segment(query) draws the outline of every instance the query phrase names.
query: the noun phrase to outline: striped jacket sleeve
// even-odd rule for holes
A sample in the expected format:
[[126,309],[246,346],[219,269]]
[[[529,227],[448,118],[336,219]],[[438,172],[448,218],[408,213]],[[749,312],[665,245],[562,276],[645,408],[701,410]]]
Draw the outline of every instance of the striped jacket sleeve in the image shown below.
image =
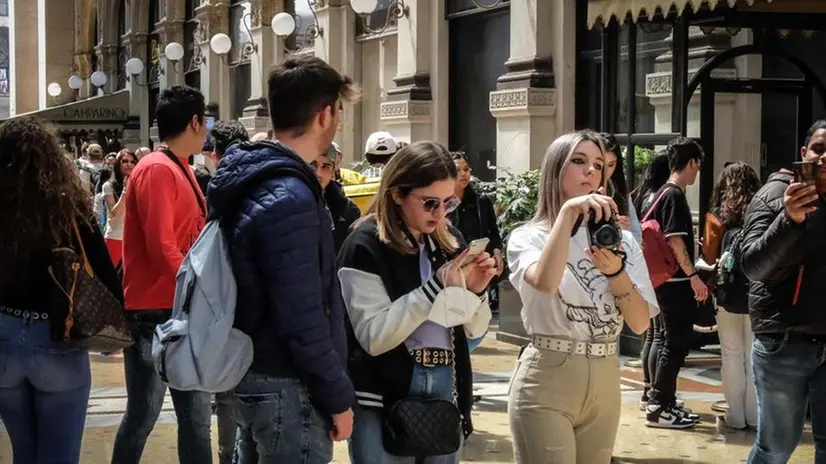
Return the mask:
[[[467,290],[454,287],[447,288],[434,276],[412,291],[392,301],[379,275],[374,271],[380,263],[371,262],[373,257],[369,251],[362,247],[356,246],[343,252],[358,255],[354,257],[340,256],[341,266],[339,272],[343,298],[356,338],[363,349],[372,356],[378,356],[395,348],[405,341],[421,324],[429,319],[434,308],[440,308],[444,305],[459,308],[470,308],[471,312],[463,323],[466,333],[472,338],[481,336],[487,330],[491,315],[487,300]],[[391,264],[383,262],[384,267]]]

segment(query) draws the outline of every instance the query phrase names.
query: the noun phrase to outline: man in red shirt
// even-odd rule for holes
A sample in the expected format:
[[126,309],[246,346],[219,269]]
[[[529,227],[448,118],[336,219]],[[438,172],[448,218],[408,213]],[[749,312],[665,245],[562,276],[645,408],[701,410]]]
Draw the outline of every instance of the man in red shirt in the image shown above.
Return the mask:
[[[175,86],[162,92],[158,99],[155,113],[161,146],[141,160],[130,176],[123,236],[123,276],[126,316],[135,337],[135,344],[124,350],[124,364],[128,398],[126,411],[116,436],[112,464],[138,464],[148,437],[160,413],[167,389],[155,369],[151,354],[154,327],[170,318],[174,295],[176,275],[185,255],[198,236],[205,223],[206,203],[187,164],[188,156],[201,151],[206,135],[204,96],[197,90],[189,87]],[[178,456],[181,463],[211,464],[212,460],[210,437],[211,414],[209,393],[170,390],[178,422]]]

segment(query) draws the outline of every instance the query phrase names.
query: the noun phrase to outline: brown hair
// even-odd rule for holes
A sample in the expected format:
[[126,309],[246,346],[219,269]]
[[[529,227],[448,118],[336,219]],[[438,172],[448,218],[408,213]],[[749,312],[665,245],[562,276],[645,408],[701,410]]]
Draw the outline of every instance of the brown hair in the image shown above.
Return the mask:
[[[379,190],[370,208],[366,217],[375,217],[380,241],[403,253],[414,254],[420,250],[406,240],[400,208],[393,199],[394,191],[405,198],[414,189],[428,186],[437,181],[457,178],[456,167],[448,150],[440,144],[430,141],[420,141],[406,146],[397,152],[383,169]],[[430,236],[444,251],[452,253],[458,249],[458,242],[455,236],[449,231],[447,218],[444,218]]]
[[742,224],[746,210],[753,197],[761,187],[761,182],[759,176],[747,163],[735,162],[725,167],[721,173],[714,187],[712,195],[711,210],[716,212],[725,226]]
[[65,243],[71,235],[73,219],[92,221],[92,210],[89,190],[83,186],[78,176],[73,169],[73,164],[64,154],[53,127],[40,119],[24,116],[8,120],[0,125],[0,197],[5,202],[0,211],[0,284],[7,285],[26,277],[19,274],[35,251]]

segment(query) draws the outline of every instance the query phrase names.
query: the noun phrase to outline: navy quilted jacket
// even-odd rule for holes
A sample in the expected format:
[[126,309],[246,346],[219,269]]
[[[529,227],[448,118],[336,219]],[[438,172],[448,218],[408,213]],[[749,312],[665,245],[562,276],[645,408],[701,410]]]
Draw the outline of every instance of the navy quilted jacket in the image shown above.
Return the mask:
[[208,199],[212,214],[220,219],[230,245],[233,269],[238,287],[235,326],[250,336],[254,344],[254,359],[251,370],[275,377],[299,378],[308,388],[312,402],[322,412],[332,414],[346,411],[355,401],[353,386],[345,370],[347,353],[343,303],[336,272],[332,220],[321,196],[320,186],[309,166],[288,148],[278,143],[261,142],[232,145],[225,154],[209,186]]

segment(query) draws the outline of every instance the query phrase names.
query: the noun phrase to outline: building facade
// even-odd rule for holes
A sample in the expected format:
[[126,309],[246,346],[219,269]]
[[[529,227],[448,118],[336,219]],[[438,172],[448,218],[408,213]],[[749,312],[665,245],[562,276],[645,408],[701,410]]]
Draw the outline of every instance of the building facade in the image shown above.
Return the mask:
[[[267,70],[294,52],[318,55],[363,85],[361,102],[348,106],[337,138],[348,160],[359,159],[368,134],[385,129],[404,141],[431,139],[468,152],[475,175],[488,180],[496,175],[491,165],[517,172],[538,167],[549,143],[562,132],[587,127],[617,134],[630,154],[661,147],[669,138],[679,134],[700,138],[705,128],[705,148],[714,155],[704,173],[704,187],[691,190],[692,204],[699,213],[711,180],[726,161],[743,160],[759,168],[764,176],[789,162],[805,121],[826,114],[826,106],[817,94],[826,70],[817,57],[825,39],[820,22],[826,2],[807,0],[553,0],[377,0],[375,11],[363,15],[353,9],[371,1],[359,0],[0,0],[0,100],[3,88],[2,37],[4,7],[9,11],[11,57],[7,76],[12,116],[36,111],[64,126],[69,136],[102,138],[131,147],[152,144],[154,103],[161,89],[183,83],[202,89],[213,117],[240,119],[251,133],[267,130],[266,79]],[[703,105],[701,86],[695,85],[689,96],[684,95],[692,77],[716,56],[743,47],[755,49],[715,65],[709,76],[723,80],[774,79],[775,90],[715,91]],[[280,13],[289,13],[295,24],[294,33],[277,36],[270,21]],[[804,62],[810,76],[786,89],[781,81],[802,76],[786,55]],[[229,45],[215,38],[225,33]]]
[[[154,134],[152,127],[154,103],[161,89],[183,82],[201,88],[215,117],[240,119],[252,133],[267,130],[266,71],[291,53],[313,53],[362,84],[362,101],[348,108],[337,138],[348,159],[359,159],[367,136],[375,130],[388,130],[401,140],[433,139],[470,152],[482,178],[494,176],[488,165],[500,165],[519,170],[535,165],[554,133],[573,127],[574,67],[561,58],[552,61],[549,55],[576,57],[573,42],[565,43],[565,35],[575,36],[573,18],[566,22],[560,17],[574,14],[574,0],[560,2],[481,0],[379,0],[373,13],[358,16],[347,0],[11,0],[11,114],[36,112],[54,120],[77,138],[117,138],[124,146],[150,145]],[[285,38],[275,34],[269,23],[281,11],[294,15],[297,30]],[[227,34],[231,40],[230,52],[218,55],[210,44],[217,34]],[[182,44],[184,55],[173,61],[166,54],[168,44]],[[126,66],[133,57],[141,61],[140,72],[131,75]],[[540,26],[556,18],[567,27],[548,29]],[[103,85],[92,84],[96,70],[107,76]]]

